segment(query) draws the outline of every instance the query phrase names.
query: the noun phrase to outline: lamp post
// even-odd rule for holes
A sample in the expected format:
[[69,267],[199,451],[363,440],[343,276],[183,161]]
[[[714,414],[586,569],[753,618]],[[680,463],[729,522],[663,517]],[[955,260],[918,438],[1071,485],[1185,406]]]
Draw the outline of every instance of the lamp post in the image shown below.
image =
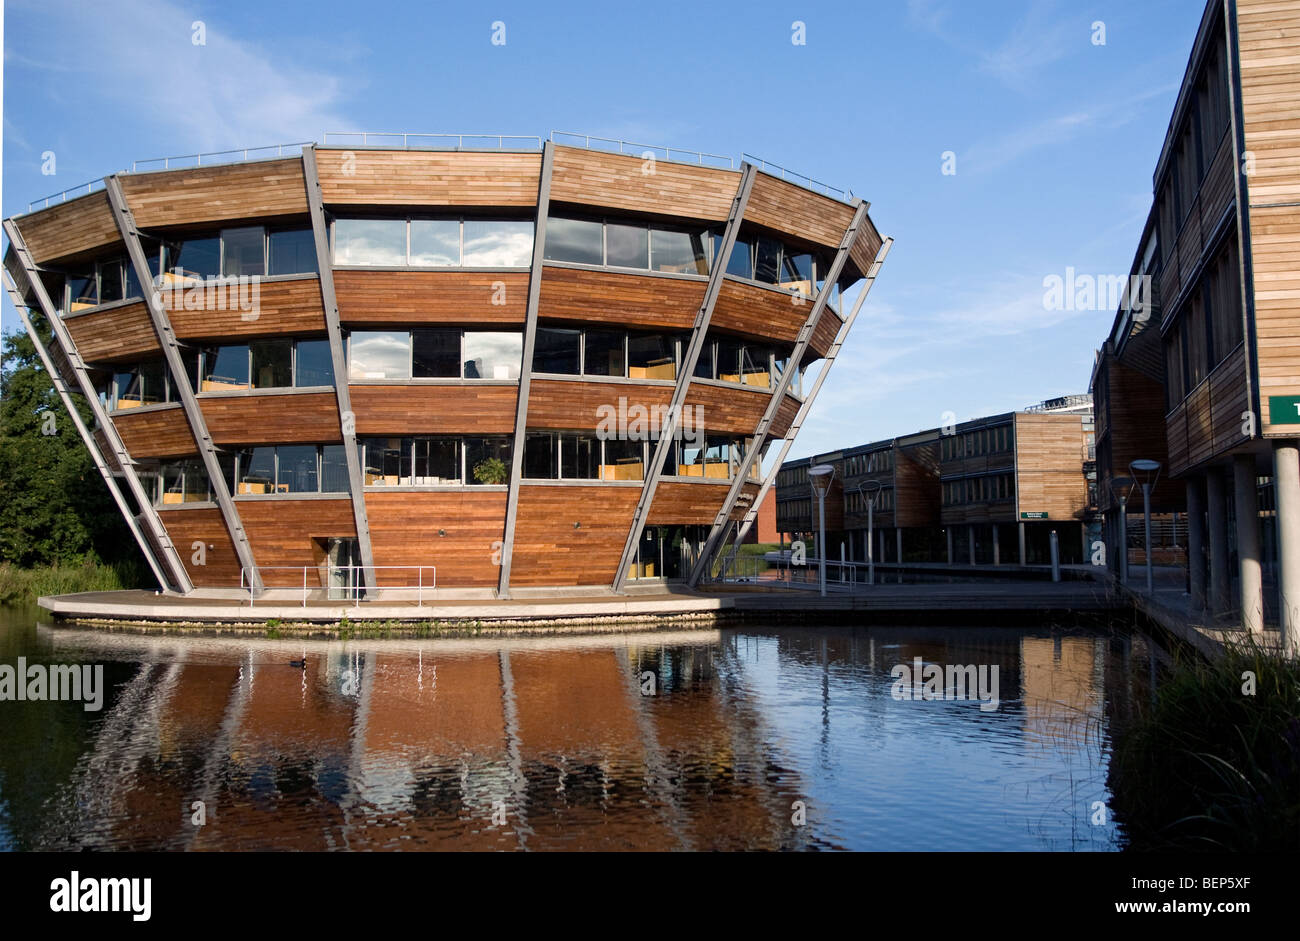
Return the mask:
[[826,596],[825,523],[825,498],[834,477],[835,467],[829,464],[819,464],[810,468],[809,473],[810,482],[817,495],[819,510],[819,533],[818,546],[820,595]]
[[1143,495],[1144,511],[1146,570],[1147,593],[1153,594],[1153,567],[1151,547],[1151,525],[1150,496],[1151,490],[1159,476],[1161,465],[1158,461],[1146,459],[1138,459],[1130,462],[1129,468],[1140,481]]
[[1127,501],[1135,481],[1126,475],[1111,478],[1110,485],[1113,494],[1120,503],[1119,532],[1119,577],[1121,584],[1127,583],[1128,573],[1127,516]]
[[868,567],[868,584],[874,585],[874,551],[873,547],[874,539],[873,535],[874,529],[874,504],[879,495],[882,486],[880,482],[875,480],[869,480],[860,484],[858,489],[867,503],[868,517],[867,557]]

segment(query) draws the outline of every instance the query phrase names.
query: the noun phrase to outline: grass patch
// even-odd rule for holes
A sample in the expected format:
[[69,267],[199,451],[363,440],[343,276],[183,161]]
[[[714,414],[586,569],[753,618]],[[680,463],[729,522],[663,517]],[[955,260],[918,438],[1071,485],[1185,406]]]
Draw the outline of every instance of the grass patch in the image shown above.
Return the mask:
[[41,596],[93,591],[108,591],[139,588],[155,588],[152,577],[146,573],[135,560],[126,560],[111,564],[89,560],[80,564],[60,564],[21,569],[9,563],[0,563],[0,604],[21,604],[32,603]]
[[1255,645],[1234,649],[1212,663],[1181,657],[1158,689],[1155,702],[1142,707],[1132,723],[1118,735],[1109,775],[1116,818],[1125,825],[1132,849],[1155,851],[1293,851],[1300,843],[1300,663]]

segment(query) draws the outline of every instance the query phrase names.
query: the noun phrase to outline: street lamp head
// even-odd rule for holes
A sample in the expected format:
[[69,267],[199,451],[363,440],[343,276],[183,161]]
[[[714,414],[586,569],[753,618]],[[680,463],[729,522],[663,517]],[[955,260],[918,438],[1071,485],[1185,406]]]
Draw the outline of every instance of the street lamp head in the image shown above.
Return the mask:
[[827,464],[819,464],[810,468],[809,473],[810,480],[814,488],[820,493],[825,493],[829,488],[834,477],[835,469],[833,465]]
[[1137,459],[1130,462],[1129,467],[1133,474],[1142,484],[1153,486],[1161,468],[1161,462],[1148,459]]
[[1122,502],[1126,501],[1131,492],[1135,482],[1133,478],[1126,476],[1116,476],[1111,478],[1110,483],[1110,488],[1113,495]]

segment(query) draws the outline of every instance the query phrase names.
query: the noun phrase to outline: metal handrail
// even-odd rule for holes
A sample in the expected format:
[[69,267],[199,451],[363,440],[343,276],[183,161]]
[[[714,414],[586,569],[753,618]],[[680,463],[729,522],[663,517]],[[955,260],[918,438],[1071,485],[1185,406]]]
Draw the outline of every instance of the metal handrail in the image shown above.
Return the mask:
[[311,145],[314,141],[274,144],[249,148],[237,148],[223,151],[199,153],[147,159],[134,161],[132,165],[132,172],[136,172],[141,165],[163,163],[163,169],[171,169],[171,161],[194,160],[196,166],[202,166],[204,158],[223,157],[234,154],[243,155],[234,159],[214,161],[210,159],[208,165],[248,161],[250,152],[255,153],[274,149],[277,156],[284,156],[284,148],[300,148]]
[[[592,141],[617,145],[617,152],[621,154],[630,153],[623,148],[640,148],[639,153],[651,152],[656,154],[662,150],[667,161],[704,164],[705,159],[716,161],[725,161],[728,169],[735,169],[735,160],[729,156],[678,148],[643,144],[619,139],[615,139],[564,131],[553,130],[549,138],[552,142],[561,143],[556,140],[557,136],[569,138],[582,139],[584,148],[604,150],[609,148],[591,147]],[[672,153],[693,156],[695,160],[673,160]]]
[[[314,565],[310,566],[242,566],[240,574],[240,589],[249,591],[249,605],[253,608],[257,589],[256,581],[251,577],[254,569],[259,573],[274,571],[302,571],[302,607],[306,608],[310,590],[324,588],[327,592],[333,588],[330,584],[309,586],[309,573],[320,574],[323,567],[326,572],[326,581],[334,572],[347,572],[349,576],[347,585],[340,589],[351,593],[354,600],[354,607],[359,607],[362,594],[369,590],[380,591],[417,591],[417,607],[423,607],[423,591],[427,589],[431,591],[436,590],[436,566],[417,566]],[[358,584],[352,576],[357,572],[366,573],[376,573],[380,571],[417,571],[417,585],[382,585],[377,582]],[[431,572],[433,577],[425,584],[425,572]]]
[[755,165],[761,170],[775,175],[779,175],[781,179],[801,185],[805,188],[842,201],[851,201],[853,197],[852,190],[845,190],[834,187],[815,179],[788,169],[782,166],[747,153],[742,153],[742,158]]
[[532,135],[476,134],[477,133],[445,134],[401,132],[372,132],[360,131],[348,132],[326,131],[322,137],[322,144],[329,145],[332,138],[353,138],[360,137],[362,146],[368,146],[371,137],[382,138],[401,139],[403,148],[410,148],[410,138],[425,139],[435,141],[456,141],[456,149],[466,149],[465,139],[473,141],[497,141],[497,149],[505,149],[508,141],[514,146],[514,142],[531,142],[531,149],[542,150],[542,138]]
[[[43,208],[48,208],[53,199],[65,203],[70,196],[88,195],[95,191],[97,187],[102,189],[104,185],[103,178],[101,177],[74,186],[57,193],[29,202],[27,212],[32,212],[39,202]],[[78,192],[84,189],[84,194]]]

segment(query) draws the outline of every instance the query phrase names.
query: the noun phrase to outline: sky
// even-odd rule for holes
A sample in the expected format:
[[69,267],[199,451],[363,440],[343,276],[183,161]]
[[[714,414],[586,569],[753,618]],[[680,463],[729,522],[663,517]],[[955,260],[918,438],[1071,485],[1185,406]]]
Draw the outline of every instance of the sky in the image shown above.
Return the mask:
[[[864,0],[856,2],[526,3],[185,2],[181,0],[11,0],[4,4],[3,215],[27,210],[28,202],[155,157],[321,139],[325,131],[391,131],[545,136],[566,131],[733,156],[752,154],[869,200],[872,220],[895,245],[792,450],[795,458],[941,425],[1025,407],[1050,397],[1087,391],[1095,351],[1109,330],[1115,309],[1055,310],[1044,304],[1045,279],[1074,271],[1099,278],[1128,274],[1151,202],[1152,176],[1204,4],[1199,0]],[[6,333],[19,325],[7,296],[0,321]]]

